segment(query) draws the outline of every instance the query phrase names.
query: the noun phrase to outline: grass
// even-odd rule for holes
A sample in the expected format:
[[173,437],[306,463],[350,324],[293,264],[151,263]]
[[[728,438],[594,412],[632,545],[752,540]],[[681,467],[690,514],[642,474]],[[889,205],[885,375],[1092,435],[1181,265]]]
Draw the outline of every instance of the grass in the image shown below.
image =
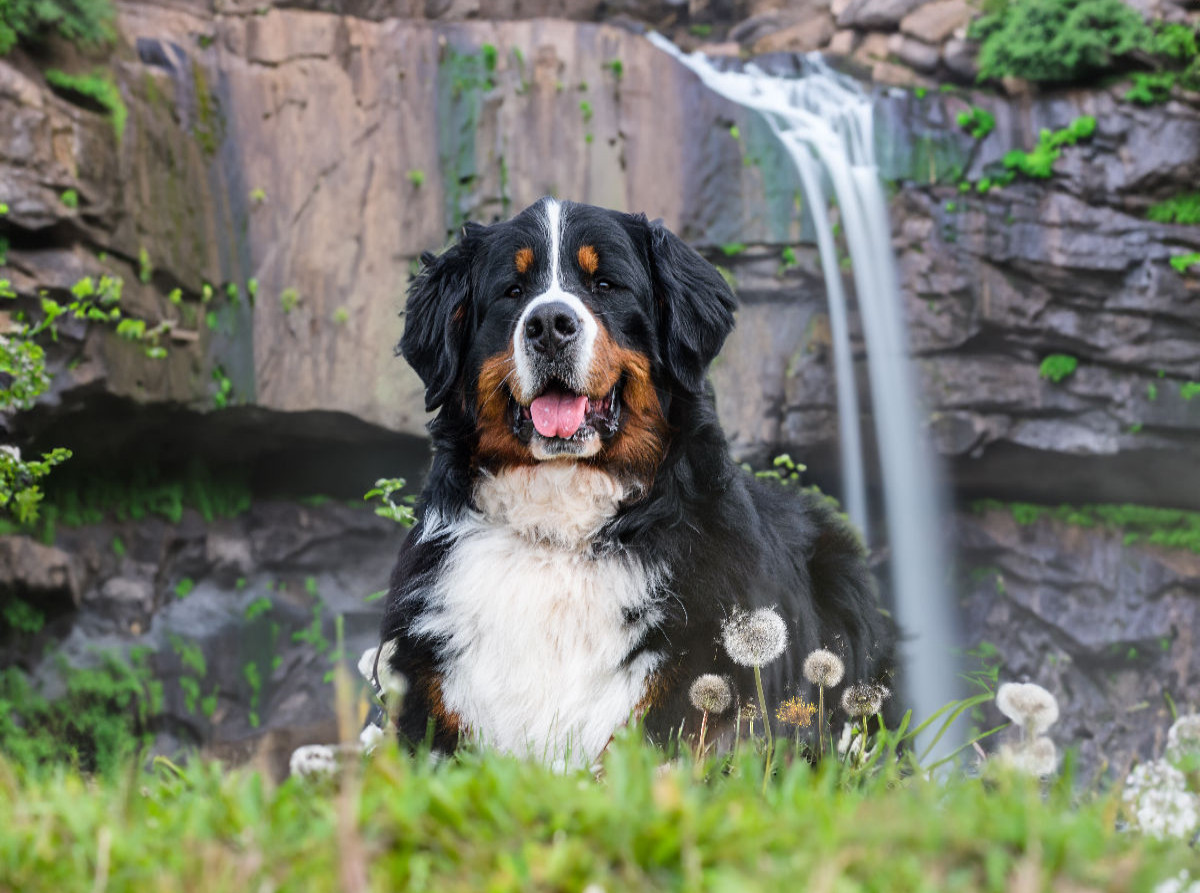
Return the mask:
[[991,499],[972,502],[972,509],[979,514],[994,510],[1009,510],[1018,524],[1029,525],[1039,521],[1051,519],[1074,526],[1105,529],[1122,533],[1125,545],[1141,542],[1168,548],[1188,550],[1200,554],[1200,513],[1177,509],[1129,504],[1061,505],[1057,506],[1020,502],[1006,503]]
[[291,779],[276,787],[256,771],[197,761],[182,769],[160,759],[150,774],[130,770],[91,780],[68,768],[34,774],[0,760],[0,885],[27,893],[80,891],[409,890],[463,891],[640,890],[772,891],[779,889],[993,891],[1017,889],[1147,890],[1195,861],[1187,846],[1114,831],[1115,798],[1096,795],[1079,796],[1065,779],[1044,788],[1013,776],[934,783],[914,778],[854,784],[831,761],[817,771],[800,762],[780,772],[760,795],[761,762],[749,753],[698,778],[686,758],[665,767],[662,753],[626,733],[609,750],[600,781],[587,773],[559,774],[500,755],[466,752],[436,765],[386,749],[336,782]]

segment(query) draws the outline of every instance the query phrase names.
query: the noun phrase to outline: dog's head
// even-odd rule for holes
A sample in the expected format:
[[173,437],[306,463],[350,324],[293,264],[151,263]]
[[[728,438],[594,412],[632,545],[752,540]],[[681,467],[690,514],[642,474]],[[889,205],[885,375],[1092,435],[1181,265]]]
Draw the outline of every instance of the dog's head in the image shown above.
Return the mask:
[[401,351],[426,385],[426,408],[462,413],[473,420],[477,438],[475,459],[483,468],[566,460],[583,461],[644,476],[651,473],[661,458],[667,432],[663,403],[675,391],[700,392],[706,370],[733,326],[734,295],[716,270],[676,236],[647,218],[546,198],[510,220],[489,226],[467,225],[457,243],[439,256],[425,255],[424,268],[410,287]]

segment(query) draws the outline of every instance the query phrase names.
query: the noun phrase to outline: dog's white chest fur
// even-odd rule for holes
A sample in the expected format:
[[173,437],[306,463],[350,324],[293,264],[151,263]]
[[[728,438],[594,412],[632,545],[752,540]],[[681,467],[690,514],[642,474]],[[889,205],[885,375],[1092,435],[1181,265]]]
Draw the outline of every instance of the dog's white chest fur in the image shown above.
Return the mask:
[[429,596],[429,608],[417,621],[413,631],[445,641],[442,702],[474,734],[493,747],[557,764],[587,765],[599,755],[615,730],[628,720],[645,694],[646,680],[661,658],[648,653],[622,665],[647,628],[658,619],[655,570],[623,554],[596,558],[587,548],[593,536],[614,513],[625,492],[609,475],[568,462],[550,462],[531,468],[515,469],[482,479],[474,494],[480,511],[450,525],[451,553]]

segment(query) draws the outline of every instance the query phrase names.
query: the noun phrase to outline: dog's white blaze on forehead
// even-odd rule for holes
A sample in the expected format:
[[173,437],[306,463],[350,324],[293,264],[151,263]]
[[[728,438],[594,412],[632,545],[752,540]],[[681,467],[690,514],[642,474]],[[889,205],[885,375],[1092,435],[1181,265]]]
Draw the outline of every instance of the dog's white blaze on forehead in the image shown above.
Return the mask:
[[[483,509],[458,521],[449,532],[453,542],[444,568],[427,593],[429,608],[414,624],[413,632],[440,640],[445,656],[441,689],[443,703],[474,734],[493,747],[558,766],[587,766],[598,757],[614,732],[629,719],[644,695],[648,678],[660,662],[660,654],[646,652],[623,667],[621,663],[661,614],[657,599],[658,571],[627,555],[592,556],[585,544],[614,509],[621,488],[600,472],[552,464],[486,477],[478,487],[476,501]],[[571,542],[542,536],[562,523],[560,495],[581,496],[573,504],[581,513],[573,525],[581,539]]]
[[550,275],[547,289],[529,302],[518,319],[513,335],[516,372],[522,392],[530,397],[537,384],[533,372],[525,341],[525,326],[530,314],[540,306],[552,301],[564,301],[577,315],[581,322],[574,373],[575,381],[568,383],[581,391],[589,376],[599,326],[594,316],[580,299],[566,290],[562,278],[561,250],[564,221],[561,204],[553,199],[546,199],[542,206],[547,253],[550,259]]

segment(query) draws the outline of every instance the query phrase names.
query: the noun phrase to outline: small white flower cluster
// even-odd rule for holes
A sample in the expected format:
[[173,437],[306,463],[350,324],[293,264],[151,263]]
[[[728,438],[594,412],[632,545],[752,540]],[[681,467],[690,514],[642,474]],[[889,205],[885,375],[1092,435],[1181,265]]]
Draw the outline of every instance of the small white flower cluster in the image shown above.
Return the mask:
[[[1194,767],[1200,755],[1200,714],[1191,714],[1178,719],[1169,730],[1165,757],[1136,766],[1125,780],[1123,800],[1131,824],[1146,833],[1158,838],[1172,837],[1190,839],[1200,827],[1200,797],[1188,790],[1188,779],[1181,767]],[[1200,881],[1193,885],[1200,891]]]
[[999,687],[995,700],[999,710],[1022,730],[1019,744],[1002,746],[997,755],[999,763],[1020,772],[1037,777],[1045,777],[1054,773],[1058,763],[1058,754],[1054,742],[1042,734],[1059,718],[1059,708],[1055,697],[1043,687],[1033,683],[1005,683]]

